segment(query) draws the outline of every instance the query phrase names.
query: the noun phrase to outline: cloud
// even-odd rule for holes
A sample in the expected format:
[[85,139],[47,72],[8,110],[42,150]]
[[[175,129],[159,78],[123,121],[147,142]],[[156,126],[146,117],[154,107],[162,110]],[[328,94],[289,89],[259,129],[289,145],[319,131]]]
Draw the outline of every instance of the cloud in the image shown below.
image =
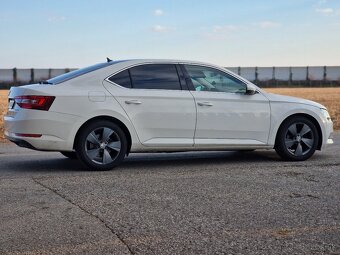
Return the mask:
[[164,33],[173,31],[174,29],[172,28],[160,25],[156,25],[152,27],[152,31],[158,33]]
[[281,24],[276,22],[270,21],[261,21],[263,22],[255,23],[254,22],[254,26],[258,27],[262,29],[270,29],[277,28],[281,26]]
[[270,21],[261,21],[263,22],[234,25],[230,25],[232,24],[224,25],[216,25],[212,27],[208,28],[206,27],[202,27],[203,33],[202,33],[204,37],[220,39],[224,39],[229,37],[230,36],[237,35],[239,31],[240,32],[248,32],[255,29],[273,29],[281,27],[281,24],[276,22]]
[[321,8],[323,9],[318,8],[316,9],[315,10],[315,11],[324,15],[330,15],[334,13],[334,10],[331,8]]
[[154,16],[162,16],[164,14],[163,10],[159,9],[155,9],[157,10],[154,10]]
[[227,33],[231,32],[239,30],[238,29],[238,27],[233,25],[227,25],[221,26],[217,25],[213,27],[213,32],[216,33]]
[[212,27],[201,27],[201,35],[205,38],[207,38],[217,40],[224,40],[227,38],[228,38],[243,28],[242,26],[238,26],[229,24],[225,25],[216,25]]

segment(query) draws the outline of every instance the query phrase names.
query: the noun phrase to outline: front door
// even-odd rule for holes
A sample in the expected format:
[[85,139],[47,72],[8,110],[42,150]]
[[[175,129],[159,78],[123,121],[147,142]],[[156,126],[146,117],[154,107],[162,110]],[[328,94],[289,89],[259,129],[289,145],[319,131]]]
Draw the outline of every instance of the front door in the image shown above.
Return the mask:
[[197,121],[195,135],[195,146],[218,145],[263,145],[267,143],[270,126],[270,111],[269,100],[259,92],[253,95],[247,95],[246,90],[247,86],[244,82],[226,72],[210,67],[194,65],[184,65],[194,88],[193,95],[195,99],[197,110]]

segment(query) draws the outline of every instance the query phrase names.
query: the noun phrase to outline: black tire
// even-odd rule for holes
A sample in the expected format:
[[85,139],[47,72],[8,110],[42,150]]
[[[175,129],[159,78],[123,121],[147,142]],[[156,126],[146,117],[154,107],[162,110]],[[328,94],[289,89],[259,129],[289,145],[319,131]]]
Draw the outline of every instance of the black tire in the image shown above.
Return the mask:
[[66,157],[73,160],[78,159],[77,154],[76,152],[66,151],[61,151],[60,153]]
[[307,118],[302,116],[295,116],[284,121],[279,129],[276,137],[275,148],[277,153],[283,160],[294,161],[301,161],[306,160],[312,156],[317,148],[319,139],[318,131],[314,123]]
[[[90,123],[80,130],[80,132],[75,143],[75,147],[78,157],[84,165],[85,164],[90,170],[99,171],[104,171],[113,169],[116,166],[124,159],[127,151],[127,142],[126,135],[119,126],[112,122],[105,120],[100,120]],[[112,131],[112,135],[105,135],[110,133]]]

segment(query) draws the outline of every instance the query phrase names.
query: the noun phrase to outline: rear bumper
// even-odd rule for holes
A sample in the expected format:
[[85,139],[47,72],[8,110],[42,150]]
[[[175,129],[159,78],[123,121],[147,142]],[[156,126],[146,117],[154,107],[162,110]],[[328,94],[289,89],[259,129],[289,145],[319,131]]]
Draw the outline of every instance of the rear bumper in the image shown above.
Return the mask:
[[[79,120],[79,116],[70,115],[47,111],[41,111],[20,109],[21,110],[4,117],[5,137],[19,146],[37,150],[52,151],[71,151],[73,146],[74,136],[71,131],[72,131],[75,123]],[[41,137],[22,137],[15,134],[41,134]]]
[[6,135],[5,134],[5,138],[14,143],[18,146],[21,147],[30,149],[34,150],[38,150],[36,148],[26,141],[21,139],[13,138]]

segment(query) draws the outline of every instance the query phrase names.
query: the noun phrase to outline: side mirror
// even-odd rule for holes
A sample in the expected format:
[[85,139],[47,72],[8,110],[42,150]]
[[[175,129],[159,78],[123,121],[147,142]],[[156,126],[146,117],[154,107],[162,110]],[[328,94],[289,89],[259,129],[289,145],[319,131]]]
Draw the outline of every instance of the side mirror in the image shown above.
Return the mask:
[[246,94],[249,95],[253,95],[257,93],[257,91],[256,87],[250,84],[247,84]]

